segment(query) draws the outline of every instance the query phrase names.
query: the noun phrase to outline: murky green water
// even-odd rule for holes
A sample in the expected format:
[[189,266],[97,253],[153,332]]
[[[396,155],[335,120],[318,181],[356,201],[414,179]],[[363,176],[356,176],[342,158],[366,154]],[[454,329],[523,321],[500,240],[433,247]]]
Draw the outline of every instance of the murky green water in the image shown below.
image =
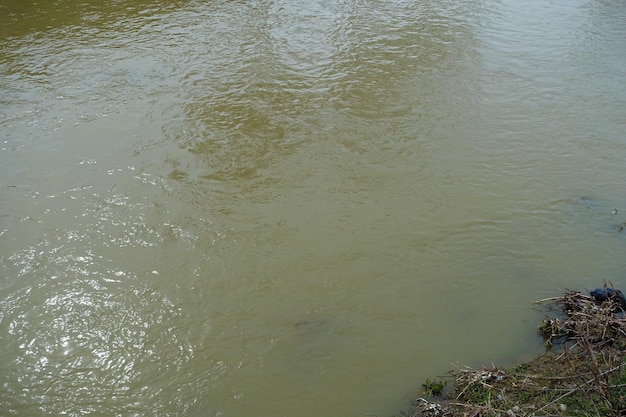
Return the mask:
[[607,280],[626,287],[626,234],[614,230],[626,217],[626,9],[622,0],[480,1],[318,1],[294,3],[275,1],[46,1],[0,0],[0,409],[2,415],[309,416],[388,415],[406,407],[425,378],[444,374],[454,364],[507,363],[537,354],[542,347],[533,330],[541,316],[530,303],[566,288],[592,288]]

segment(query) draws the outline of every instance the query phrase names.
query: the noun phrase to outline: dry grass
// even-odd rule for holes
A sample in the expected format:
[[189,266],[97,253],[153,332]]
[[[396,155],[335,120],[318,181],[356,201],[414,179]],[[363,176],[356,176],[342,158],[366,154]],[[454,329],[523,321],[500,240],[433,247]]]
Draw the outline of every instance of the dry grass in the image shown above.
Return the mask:
[[460,368],[451,372],[452,389],[443,397],[420,398],[412,403],[411,408],[399,415],[411,417],[472,417],[571,416],[603,416],[626,417],[626,318],[618,303],[613,301],[598,302],[593,297],[574,291],[566,291],[562,296],[541,300],[536,303],[544,308],[557,312],[559,316],[547,316],[537,330],[544,338],[547,348],[546,353],[533,361],[509,369],[487,368],[474,369]]

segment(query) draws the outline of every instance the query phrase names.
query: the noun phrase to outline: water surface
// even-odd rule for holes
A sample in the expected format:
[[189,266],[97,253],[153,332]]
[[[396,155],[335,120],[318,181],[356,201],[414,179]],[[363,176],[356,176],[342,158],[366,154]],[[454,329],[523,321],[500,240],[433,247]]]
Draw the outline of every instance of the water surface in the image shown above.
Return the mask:
[[135,1],[107,4],[96,1],[41,3],[5,0],[0,6],[0,408],[5,415],[317,416],[322,415],[391,415],[407,405],[426,378],[434,378],[458,364],[505,364],[531,357],[542,350],[534,328],[542,316],[530,303],[566,288],[592,288],[607,280],[624,287],[626,236],[614,228],[626,219],[625,163],[626,147],[626,5],[619,0],[431,2],[393,1],[316,1],[295,5],[278,1]]

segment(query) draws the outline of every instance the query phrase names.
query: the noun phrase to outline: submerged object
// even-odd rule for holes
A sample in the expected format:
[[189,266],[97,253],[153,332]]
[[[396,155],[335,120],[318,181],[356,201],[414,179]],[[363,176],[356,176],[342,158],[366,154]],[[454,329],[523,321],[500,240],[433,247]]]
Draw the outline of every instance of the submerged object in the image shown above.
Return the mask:
[[626,298],[622,292],[613,288],[604,287],[602,288],[597,288],[591,291],[590,290],[590,295],[597,301],[602,302],[610,300],[619,304],[622,310],[626,311]]

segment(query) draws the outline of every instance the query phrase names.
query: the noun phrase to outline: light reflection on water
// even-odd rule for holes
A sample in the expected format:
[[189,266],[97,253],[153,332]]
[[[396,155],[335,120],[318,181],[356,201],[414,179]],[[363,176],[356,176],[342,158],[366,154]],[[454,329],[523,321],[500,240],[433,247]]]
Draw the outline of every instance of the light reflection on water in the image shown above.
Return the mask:
[[529,303],[565,288],[594,287],[606,278],[623,285],[625,236],[614,230],[626,211],[623,173],[625,102],[624,6],[618,2],[410,2],[316,2],[295,6],[273,2],[175,2],[166,6],[145,1],[127,2],[126,8],[68,2],[56,9],[10,1],[0,5],[1,172],[0,207],[0,335],[0,408],[10,415],[86,414],[121,415],[389,415],[408,403],[424,379],[445,373],[453,363],[505,363],[540,351],[533,329],[541,315]]
[[4,383],[5,412],[13,410],[21,414],[71,412],[112,414],[139,412],[146,407],[160,414],[167,405],[159,398],[167,388],[153,384],[154,372],[173,378],[180,372],[193,354],[193,350],[186,340],[179,340],[180,332],[173,326],[182,313],[168,299],[148,289],[127,289],[122,284],[104,283],[97,279],[76,280],[69,285],[56,277],[52,277],[37,286],[12,294],[11,303],[18,312],[20,305],[29,305],[30,309],[15,316],[2,317],[10,322],[6,336],[4,355],[15,358],[4,377],[11,383]]

